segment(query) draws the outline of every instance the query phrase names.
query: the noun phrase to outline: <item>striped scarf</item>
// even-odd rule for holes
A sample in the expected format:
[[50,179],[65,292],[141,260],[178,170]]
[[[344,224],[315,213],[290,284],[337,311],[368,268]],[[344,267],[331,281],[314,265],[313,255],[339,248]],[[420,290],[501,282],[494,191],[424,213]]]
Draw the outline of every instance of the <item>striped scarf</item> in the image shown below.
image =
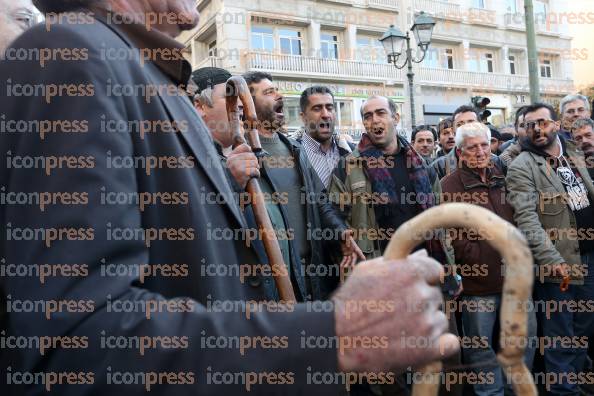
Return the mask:
[[[431,178],[427,169],[422,159],[419,155],[404,138],[397,136],[398,143],[401,150],[405,150],[407,169],[409,178],[416,194],[419,211],[425,210],[436,205],[435,196],[433,192]],[[390,169],[386,167],[365,167],[371,183],[373,191],[388,197],[388,202],[395,205],[400,204],[397,192],[397,187],[390,173]],[[384,156],[383,152],[375,147],[367,134],[363,134],[362,138],[359,144],[358,149],[366,165],[367,163],[366,158],[379,159]]]

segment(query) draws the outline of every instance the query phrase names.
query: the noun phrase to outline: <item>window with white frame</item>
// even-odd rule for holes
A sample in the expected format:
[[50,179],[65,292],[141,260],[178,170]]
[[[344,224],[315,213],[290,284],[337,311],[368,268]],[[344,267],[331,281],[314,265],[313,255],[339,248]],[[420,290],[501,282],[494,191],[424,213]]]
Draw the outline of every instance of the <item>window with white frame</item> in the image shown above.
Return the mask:
[[481,49],[475,48],[471,48],[468,63],[470,72],[471,71],[486,73],[494,73],[494,55],[492,52]]
[[506,12],[511,14],[515,14],[518,12],[517,1],[518,0],[506,0]]
[[217,41],[215,40],[208,44],[208,56],[211,57],[217,57]]
[[277,27],[254,25],[251,29],[251,46],[252,50],[266,52],[272,52],[277,51],[283,54],[290,55],[302,55],[302,35],[301,31],[295,29],[285,28],[281,26]]
[[454,69],[454,52],[453,48],[446,48],[444,54],[444,68],[451,69],[449,70]]
[[429,48],[426,54],[423,62],[424,66],[432,68],[450,69],[454,69],[454,50],[451,48],[442,47],[438,46],[433,46]]
[[273,52],[275,47],[274,42],[274,29],[269,27],[259,26],[252,26],[251,31],[251,45],[253,50],[268,52]]
[[278,32],[280,47],[282,54],[291,55],[301,55],[301,32],[295,30],[289,29],[279,29]]
[[321,33],[320,39],[321,57],[327,59],[338,59],[338,35],[334,33]]
[[485,6],[485,0],[473,0],[473,6],[476,8],[483,9],[487,8]]
[[428,49],[425,55],[425,59],[423,61],[424,66],[431,68],[438,68],[439,66],[439,49],[434,46]]
[[481,71],[489,73],[493,73],[494,71],[494,66],[493,61],[494,57],[493,53],[488,52],[483,54],[482,64],[481,67]]
[[533,4],[534,8],[534,13],[535,23],[539,25],[543,25],[546,24],[547,18],[548,9],[548,5],[546,1],[539,0],[535,0]]
[[378,37],[366,36],[357,36],[357,45],[355,57],[358,61],[373,63],[379,63],[383,64],[387,62],[387,59],[384,48],[380,41]]
[[517,74],[517,65],[516,56],[514,55],[509,55],[508,58],[510,74],[514,75]]
[[552,63],[551,59],[541,59],[539,67],[540,69],[540,76],[544,78],[551,78],[552,76]]

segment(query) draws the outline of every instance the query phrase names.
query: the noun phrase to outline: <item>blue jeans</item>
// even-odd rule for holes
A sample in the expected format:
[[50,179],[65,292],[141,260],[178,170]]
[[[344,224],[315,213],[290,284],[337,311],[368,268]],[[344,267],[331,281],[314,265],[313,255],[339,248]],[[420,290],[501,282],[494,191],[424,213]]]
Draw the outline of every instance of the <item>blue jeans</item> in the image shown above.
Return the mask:
[[[473,341],[470,348],[463,349],[465,364],[480,364],[475,370],[479,379],[473,386],[475,394],[479,396],[488,395],[504,396],[504,388],[507,388],[507,394],[513,391],[504,376],[503,371],[497,362],[495,350],[493,343],[493,334],[501,303],[501,295],[475,296],[464,296],[460,297],[463,334],[465,338]],[[536,317],[533,310],[528,315],[528,325],[527,334],[528,340],[533,340],[536,336]],[[524,360],[529,369],[531,369],[536,349],[534,343],[527,342]],[[469,309],[468,302],[480,307],[487,307],[490,309],[478,310]],[[480,340],[480,345],[476,344],[473,340]],[[493,362],[487,365],[483,362]],[[481,382],[480,378],[486,379]]]
[[[556,374],[557,383],[550,383],[550,395],[569,395],[576,396],[580,394],[578,384],[568,382],[566,373],[583,373],[587,355],[587,344],[584,348],[581,342],[572,341],[570,346],[551,342],[551,346],[545,349],[544,358],[546,372]],[[557,309],[549,313],[549,319],[543,309],[539,309],[539,319],[544,337],[564,337],[565,339],[578,340],[582,337],[590,337],[594,331],[594,312],[579,312],[579,304],[576,311],[569,312],[566,304],[562,310]],[[584,285],[570,285],[566,292],[561,292],[558,284],[536,282],[535,287],[535,299],[540,302],[553,301],[560,302],[565,301],[573,303],[581,301],[594,301],[594,251],[582,256],[582,264],[586,266],[587,273],[584,278]]]

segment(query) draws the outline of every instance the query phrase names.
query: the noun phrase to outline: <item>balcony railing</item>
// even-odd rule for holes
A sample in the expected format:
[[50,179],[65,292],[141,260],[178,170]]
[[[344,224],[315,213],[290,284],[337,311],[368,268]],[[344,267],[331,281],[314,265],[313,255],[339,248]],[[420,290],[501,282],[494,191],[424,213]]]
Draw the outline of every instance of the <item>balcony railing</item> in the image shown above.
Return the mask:
[[400,0],[346,0],[315,0],[313,1],[323,2],[343,4],[351,6],[354,5],[360,7],[378,8],[392,10],[398,10],[400,7]]
[[222,62],[221,58],[210,56],[198,61],[198,63],[194,66],[194,70],[205,67],[216,67],[221,68],[222,66]]
[[[361,81],[395,82],[403,83],[403,73],[390,64],[382,64],[349,60],[323,59],[323,58],[252,52],[247,54],[247,69],[252,70],[261,70],[291,77],[299,76],[310,77],[316,76],[326,78]],[[529,76],[479,72],[451,69],[419,67],[416,72],[415,78],[416,83],[424,85],[450,87],[485,89],[506,92],[529,92]],[[543,91],[554,93],[564,93],[573,91],[573,81],[564,79],[541,78],[540,83]]]
[[393,10],[399,9],[399,0],[368,0],[368,6],[371,7],[377,7],[389,9],[395,9]]
[[462,19],[461,14],[462,16],[460,4],[452,2],[441,1],[437,0],[415,0],[414,3],[415,11],[418,12],[422,11],[435,17],[446,19]]
[[327,77],[329,75],[335,78],[340,78],[350,80],[375,80],[379,81],[394,80],[402,80],[402,73],[390,64],[383,64],[348,60],[328,59],[313,57],[287,55],[255,52],[250,52],[247,57],[247,67],[251,70],[263,70],[291,76],[298,75],[310,76],[315,75]]
[[479,8],[469,8],[468,16],[466,18],[467,22],[475,24],[479,24],[493,26],[497,24],[497,11],[495,10]]
[[[422,67],[417,74],[417,81],[423,84],[427,84],[440,86],[485,89],[508,92],[529,92],[529,80],[528,76],[502,74],[477,72],[470,71]],[[573,89],[573,81],[560,79],[547,79],[541,78],[540,83],[543,90],[547,92],[571,92]]]
[[[525,30],[525,15],[517,13],[515,14],[505,14],[504,16],[505,24],[507,28],[512,29]],[[535,21],[535,25],[536,33],[541,34],[559,34],[559,24],[539,23]]]

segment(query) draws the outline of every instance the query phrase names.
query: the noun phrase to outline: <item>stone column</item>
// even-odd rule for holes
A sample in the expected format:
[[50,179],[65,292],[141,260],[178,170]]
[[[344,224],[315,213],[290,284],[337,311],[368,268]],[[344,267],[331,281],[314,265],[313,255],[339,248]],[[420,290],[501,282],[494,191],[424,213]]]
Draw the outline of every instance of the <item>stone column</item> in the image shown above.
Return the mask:
[[305,55],[308,56],[320,57],[320,23],[316,21],[312,20],[308,27],[308,40],[307,51]]

